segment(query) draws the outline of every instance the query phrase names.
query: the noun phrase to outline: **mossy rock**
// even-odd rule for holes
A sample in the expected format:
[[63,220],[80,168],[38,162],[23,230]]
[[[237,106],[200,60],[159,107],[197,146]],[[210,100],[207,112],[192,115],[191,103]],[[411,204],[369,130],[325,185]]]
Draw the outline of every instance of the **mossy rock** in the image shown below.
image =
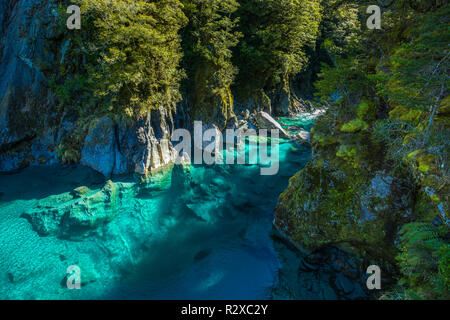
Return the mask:
[[433,169],[433,170],[436,169],[435,162],[435,156],[427,154],[423,155],[422,155],[417,158],[418,168],[419,171],[423,173],[426,173]]
[[[395,264],[396,250],[394,244],[395,233],[388,230],[395,230],[407,220],[405,205],[398,205],[402,200],[397,191],[397,182],[386,175],[379,177],[371,177],[367,171],[358,169],[345,169],[338,167],[329,158],[329,165],[324,166],[325,159],[316,156],[304,169],[291,178],[288,189],[281,195],[275,214],[275,225],[279,231],[285,234],[299,247],[307,251],[312,251],[326,245],[345,244],[354,253],[367,257],[379,259],[380,263]],[[385,180],[391,182],[386,192],[378,184],[386,184]]]
[[341,127],[340,131],[346,133],[353,133],[358,132],[362,130],[365,130],[369,128],[369,125],[363,120],[359,118],[357,118],[346,123]]
[[325,135],[321,133],[313,133],[311,137],[312,144],[316,144],[322,147],[340,143],[339,137],[335,135]]
[[341,145],[338,149],[337,153],[336,154],[337,157],[347,159],[351,159],[356,156],[357,152],[357,150],[356,146],[348,145]]
[[407,134],[404,138],[402,144],[405,146],[412,142],[413,141],[414,141],[417,136],[417,134],[413,133],[409,133],[411,134]]
[[416,150],[408,154],[407,157],[408,160],[412,160],[416,159],[416,157],[426,151],[423,149],[419,149],[417,150]]

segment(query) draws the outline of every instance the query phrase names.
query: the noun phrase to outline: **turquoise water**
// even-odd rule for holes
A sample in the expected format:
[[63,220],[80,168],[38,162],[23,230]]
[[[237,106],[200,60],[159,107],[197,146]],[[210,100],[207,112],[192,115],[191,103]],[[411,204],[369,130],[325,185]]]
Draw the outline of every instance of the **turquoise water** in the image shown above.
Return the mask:
[[[54,231],[43,234],[25,213],[41,208],[46,212],[42,224],[53,222],[53,208],[75,208],[73,190],[81,186],[89,188],[89,195],[96,195],[105,185],[104,179],[92,170],[78,166],[59,166],[26,168],[19,173],[0,176],[0,299],[240,299],[303,298],[337,298],[326,282],[322,282],[320,293],[305,292],[292,296],[279,289],[281,272],[285,280],[298,272],[285,267],[299,258],[271,237],[273,214],[280,193],[287,187],[289,178],[304,166],[310,158],[310,148],[285,140],[280,146],[280,172],[275,176],[261,176],[259,165],[202,166],[176,167],[157,176],[151,181],[142,182],[133,177],[117,177],[112,180],[118,191],[117,201],[111,206],[98,209],[108,214],[114,209],[114,218],[86,232],[84,228],[78,233]],[[67,266],[76,265],[81,269],[81,290],[69,290],[66,284]],[[295,119],[280,119],[284,126],[294,131],[300,127],[311,129],[313,117],[303,116]]]

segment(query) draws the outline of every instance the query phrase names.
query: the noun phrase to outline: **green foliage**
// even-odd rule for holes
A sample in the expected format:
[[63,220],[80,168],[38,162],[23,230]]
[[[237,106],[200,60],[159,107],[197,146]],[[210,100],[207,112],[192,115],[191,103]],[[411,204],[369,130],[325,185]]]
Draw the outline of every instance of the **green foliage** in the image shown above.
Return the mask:
[[183,47],[184,55],[183,64],[188,74],[186,85],[188,91],[194,98],[194,117],[201,116],[197,113],[204,113],[206,108],[208,112],[222,104],[225,108],[224,115],[226,119],[232,112],[232,101],[229,89],[238,70],[231,61],[232,55],[231,49],[237,45],[241,34],[235,30],[239,19],[231,17],[240,5],[234,0],[183,0],[184,11],[190,22],[183,31]]
[[[65,68],[61,70],[66,79],[57,91],[65,102],[77,99],[74,93],[83,91],[93,99],[84,99],[89,104],[83,106],[88,113],[109,111],[136,117],[147,111],[161,106],[172,108],[180,99],[179,82],[183,75],[179,67],[181,56],[179,30],[187,21],[181,9],[182,5],[178,0],[142,0],[138,1],[130,0],[109,1],[103,0],[75,0],[76,4],[80,5],[83,19],[82,30],[68,33],[70,47],[65,57]],[[65,14],[62,20],[67,19]]]
[[236,62],[240,70],[239,79],[239,86],[250,87],[254,89],[271,89],[279,85],[289,84],[290,79],[301,71],[307,62],[306,48],[313,46],[318,34],[321,17],[320,1],[316,0],[307,1],[291,0],[241,0],[238,15],[240,19],[240,29],[244,36],[236,51]]
[[[446,6],[439,10],[426,15],[417,19],[416,24],[413,28],[408,31],[407,36],[411,41],[404,42],[396,49],[390,57],[389,70],[389,76],[386,82],[379,84],[381,94],[387,95],[392,103],[403,105],[412,108],[416,108],[428,111],[430,107],[439,104],[444,97],[449,83],[450,55],[448,44],[450,41],[450,7]],[[386,70],[381,71],[381,73],[386,74]]]
[[231,48],[235,47],[238,43],[240,36],[239,32],[235,31],[239,19],[231,18],[231,15],[238,9],[238,3],[234,0],[183,0],[184,7],[184,11],[189,20],[189,24],[183,31],[183,44],[185,56],[184,56],[186,67],[195,69],[199,67],[204,63],[212,63],[217,70],[215,75],[215,79],[211,79],[217,88],[229,87],[234,79],[237,69],[232,65],[231,61],[232,53]]
[[[448,190],[448,172],[446,164],[448,151],[448,105],[450,22],[449,6],[440,1],[414,1],[404,0],[394,1],[383,10],[382,30],[369,30],[365,28],[365,8],[371,1],[330,1],[324,1],[325,8],[332,8],[338,13],[344,8],[352,8],[359,3],[360,12],[356,22],[351,10],[335,16],[324,15],[320,48],[326,51],[329,58],[323,66],[318,80],[315,84],[317,97],[332,104],[334,132],[326,134],[336,136],[342,131],[352,136],[366,134],[375,142],[383,146],[383,158],[392,175],[412,178],[411,189],[426,188],[433,191],[425,200],[414,197],[414,212],[423,207],[427,213],[420,216],[416,213],[397,235],[401,237],[398,259],[402,285],[406,293],[402,298],[449,299],[449,232],[447,222],[438,228],[430,221],[447,210]],[[340,144],[335,156],[348,160],[356,155],[352,143]],[[343,33],[337,21],[345,22],[350,28]],[[315,132],[315,136],[321,137],[322,132]]]
[[447,226],[437,227],[430,223],[417,222],[404,225],[400,232],[401,236],[401,243],[400,248],[401,252],[398,257],[402,273],[404,277],[399,283],[408,287],[407,294],[412,298],[439,299],[450,299],[450,246],[447,240],[449,230]]

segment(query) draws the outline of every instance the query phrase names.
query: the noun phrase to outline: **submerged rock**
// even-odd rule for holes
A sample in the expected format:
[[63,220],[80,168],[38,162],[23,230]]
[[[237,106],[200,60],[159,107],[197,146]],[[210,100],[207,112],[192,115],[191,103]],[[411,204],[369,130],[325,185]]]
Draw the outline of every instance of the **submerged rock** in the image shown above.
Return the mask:
[[84,186],[80,186],[82,187],[75,188],[72,192],[72,195],[75,197],[81,197],[85,196],[91,192],[91,191],[88,187]]
[[118,185],[109,180],[102,189],[90,195],[86,187],[81,187],[74,190],[77,197],[75,198],[70,194],[66,194],[49,197],[40,201],[36,207],[24,213],[23,216],[29,220],[33,227],[39,234],[44,236],[53,235],[70,238],[82,236],[86,235],[97,228],[113,220],[116,215],[120,201]]

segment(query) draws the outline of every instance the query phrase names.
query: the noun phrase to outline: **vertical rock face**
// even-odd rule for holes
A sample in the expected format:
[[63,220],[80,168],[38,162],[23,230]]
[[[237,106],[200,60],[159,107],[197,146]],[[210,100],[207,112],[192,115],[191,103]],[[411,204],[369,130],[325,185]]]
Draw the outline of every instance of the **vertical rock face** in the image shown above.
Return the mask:
[[[118,116],[105,116],[90,120],[90,124],[85,133],[76,124],[77,116],[62,112],[57,106],[57,100],[48,85],[50,70],[57,67],[67,49],[67,42],[58,38],[55,26],[56,9],[50,1],[28,0],[30,1],[4,0],[0,4],[0,172],[7,172],[31,165],[52,164],[62,160],[72,162],[80,162],[100,172],[108,177],[113,174],[138,173],[147,174],[170,163],[175,157],[175,151],[169,141],[173,125],[172,113],[162,108],[151,112],[139,120],[124,119]],[[76,150],[64,150],[62,142],[65,137]],[[72,136],[80,137],[74,142]],[[50,44],[53,50],[47,50]]]
[[307,166],[290,179],[289,187],[281,194],[275,213],[274,226],[296,245],[307,251],[314,251],[327,246],[334,245],[348,252],[354,253],[376,263],[391,272],[395,269],[396,244],[399,238],[398,233],[400,227],[414,218],[415,211],[414,202],[415,185],[407,172],[392,169],[380,144],[373,140],[367,130],[349,133],[341,131],[342,124],[333,124],[333,113],[329,112],[317,121],[312,132],[312,144],[314,148],[314,154]]
[[85,143],[82,152],[81,164],[91,167],[107,177],[111,176],[114,168],[116,157],[116,151],[117,149],[115,135],[115,126],[113,121],[110,117],[106,116],[95,121],[91,127],[85,141]]
[[136,138],[136,144],[132,143],[133,148],[126,146],[125,158],[133,167],[134,172],[146,175],[164,167],[175,160],[176,156],[176,152],[171,142],[171,133],[173,129],[173,121],[172,114],[163,108],[149,112],[148,114],[137,123],[131,126],[129,136]]
[[[16,169],[26,163],[48,162],[55,158],[55,154],[50,148],[57,133],[47,129],[56,123],[58,119],[54,109],[55,104],[53,96],[45,85],[45,77],[42,71],[43,66],[55,58],[44,50],[45,39],[51,37],[51,25],[52,17],[50,4],[46,1],[20,1],[10,0],[1,2],[0,7],[0,136],[0,171],[7,171]],[[17,152],[7,154],[4,152],[13,150]],[[23,144],[27,148],[20,148]]]

